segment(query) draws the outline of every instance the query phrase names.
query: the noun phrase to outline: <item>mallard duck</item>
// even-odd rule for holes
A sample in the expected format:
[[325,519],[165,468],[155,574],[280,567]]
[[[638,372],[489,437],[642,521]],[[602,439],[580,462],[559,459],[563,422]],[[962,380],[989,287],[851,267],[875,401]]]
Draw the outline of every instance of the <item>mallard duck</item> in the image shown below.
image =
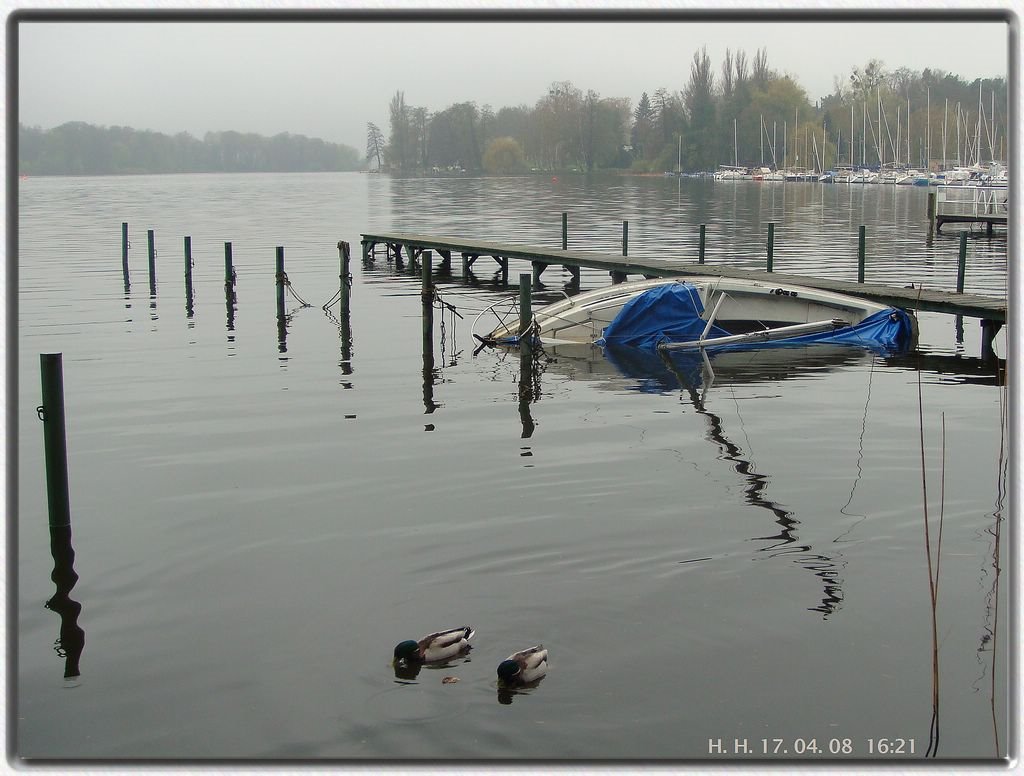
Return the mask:
[[393,665],[441,662],[466,653],[472,648],[469,642],[475,632],[468,625],[458,628],[432,633],[417,641],[413,640],[401,641],[394,649]]
[[518,686],[539,680],[547,673],[548,667],[547,660],[548,652],[541,644],[533,647],[513,653],[498,665],[497,672],[500,681],[506,686]]

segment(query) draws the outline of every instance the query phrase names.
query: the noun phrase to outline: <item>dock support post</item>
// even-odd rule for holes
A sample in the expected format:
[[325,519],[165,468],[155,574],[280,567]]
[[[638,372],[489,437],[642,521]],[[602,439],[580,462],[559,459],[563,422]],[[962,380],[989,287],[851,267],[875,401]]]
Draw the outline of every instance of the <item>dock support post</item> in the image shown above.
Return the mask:
[[531,291],[532,287],[530,274],[520,274],[519,281],[519,289],[520,317],[519,334],[522,339],[527,332],[532,322],[532,300]]
[[37,414],[43,422],[45,463],[50,528],[70,527],[70,519],[67,456],[62,364],[62,353],[40,355],[42,391],[42,403],[37,409]]
[[774,231],[775,229],[775,224],[771,222],[768,225],[767,256],[767,264],[766,271],[771,273],[773,270]]
[[124,285],[127,291],[129,285],[129,265],[128,261],[129,249],[129,235],[127,222],[122,222],[121,226],[122,242],[122,264]]
[[562,212],[562,250],[567,250],[567,220],[568,216],[567,212]]
[[193,311],[193,291],[192,268],[193,264],[191,246],[191,236],[184,236],[184,243],[185,279],[186,303],[186,311],[187,317],[191,318]]
[[858,233],[858,283],[863,283],[865,278],[866,244],[866,226],[860,225]]
[[350,315],[350,297],[352,281],[352,277],[350,271],[350,246],[348,242],[344,241],[339,241],[338,245],[340,256],[340,313],[339,317],[343,320]]
[[540,285],[540,279],[542,274],[548,266],[548,264],[543,262],[533,261],[531,262],[533,283],[536,287]]
[[699,231],[699,245],[698,264],[705,264],[706,224],[701,224]]
[[150,229],[147,233],[148,272],[150,292],[151,296],[155,296],[156,292],[155,269],[155,262],[156,254],[154,230]]
[[624,257],[628,255],[628,231],[629,229],[628,220],[623,220],[622,225],[622,254]]
[[1001,322],[988,319],[981,319],[981,326],[982,337],[981,348],[981,358],[987,360],[993,359],[996,356],[992,344],[995,337],[1003,325]]
[[957,293],[963,293],[964,289],[966,266],[967,240],[967,232],[963,230],[959,232],[959,242],[958,265],[956,287]]
[[935,191],[930,191],[927,195],[927,216],[929,231],[933,230],[935,227],[936,213],[936,199],[937,195]]

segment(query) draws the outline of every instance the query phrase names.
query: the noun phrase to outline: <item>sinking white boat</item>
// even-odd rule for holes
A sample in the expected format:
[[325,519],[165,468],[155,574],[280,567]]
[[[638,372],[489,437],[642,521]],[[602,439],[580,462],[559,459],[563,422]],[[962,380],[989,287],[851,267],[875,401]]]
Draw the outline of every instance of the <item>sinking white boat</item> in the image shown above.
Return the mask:
[[[903,350],[912,342],[917,330],[914,320],[906,311],[847,295],[795,285],[766,283],[754,280],[719,277],[687,277],[627,282],[579,294],[535,310],[529,331],[524,334],[546,346],[574,343],[636,347],[661,350],[720,350],[818,342],[839,343]],[[492,344],[517,344],[522,336],[518,320],[512,325],[500,325],[480,340]]]

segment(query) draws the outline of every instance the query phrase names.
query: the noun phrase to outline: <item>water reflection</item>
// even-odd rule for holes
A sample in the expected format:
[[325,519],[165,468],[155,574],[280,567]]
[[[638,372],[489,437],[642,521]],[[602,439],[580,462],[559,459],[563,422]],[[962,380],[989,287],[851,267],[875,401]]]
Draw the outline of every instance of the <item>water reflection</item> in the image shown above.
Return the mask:
[[499,682],[497,688],[497,699],[499,704],[504,705],[511,705],[517,696],[527,696],[531,694],[532,690],[536,689],[546,677],[541,677],[531,682],[524,683],[513,688],[506,686]]
[[71,540],[71,526],[50,527],[50,543],[54,566],[51,578],[56,587],[55,593],[45,604],[45,608],[55,612],[60,616],[60,624],[59,635],[54,644],[54,651],[65,660],[64,677],[67,686],[76,686],[80,673],[79,665],[85,642],[84,630],[77,624],[83,605],[69,597],[79,578],[74,569],[74,551]]
[[767,510],[773,514],[780,529],[778,534],[750,537],[755,541],[767,541],[772,543],[759,549],[770,557],[792,557],[793,562],[809,570],[823,582],[823,597],[821,603],[808,609],[821,613],[825,619],[837,609],[843,600],[842,584],[837,571],[840,565],[834,556],[815,552],[810,544],[799,544],[798,528],[800,524],[792,512],[763,494],[770,479],[767,475],[759,473],[753,460],[744,454],[743,450],[726,436],[722,418],[707,408],[704,395],[698,394],[699,385],[690,378],[691,372],[678,371],[667,355],[664,362],[676,376],[695,410],[708,420],[706,439],[717,445],[722,459],[732,462],[734,470],[746,480],[745,499],[748,504]]
[[800,522],[793,512],[765,494],[771,477],[760,472],[750,454],[730,439],[721,416],[708,407],[708,390],[729,385],[766,382],[771,384],[849,366],[878,356],[861,348],[839,345],[764,348],[746,351],[726,351],[710,355],[677,351],[664,355],[631,347],[609,346],[604,351],[591,345],[558,345],[545,348],[545,369],[583,379],[597,379],[599,388],[619,391],[624,388],[643,392],[670,393],[682,390],[681,399],[707,420],[705,438],[717,447],[719,459],[730,462],[734,471],[745,480],[744,501],[751,506],[769,511],[779,529],[776,533],[750,537],[754,541],[767,543],[757,551],[771,558],[787,558],[820,579],[822,599],[807,610],[820,613],[825,620],[842,605],[844,594],[840,572],[844,562],[840,552],[827,553],[799,540]]

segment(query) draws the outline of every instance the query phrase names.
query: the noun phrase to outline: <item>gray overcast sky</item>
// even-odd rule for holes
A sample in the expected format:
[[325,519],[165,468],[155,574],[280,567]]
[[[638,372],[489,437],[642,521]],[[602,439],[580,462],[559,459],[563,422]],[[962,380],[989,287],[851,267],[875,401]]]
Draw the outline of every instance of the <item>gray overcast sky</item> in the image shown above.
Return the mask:
[[472,22],[468,21],[394,22],[107,22],[22,23],[19,38],[19,121],[48,128],[73,120],[174,133],[184,130],[200,138],[206,131],[235,130],[270,135],[285,131],[348,144],[363,151],[368,120],[387,130],[389,100],[396,90],[404,90],[406,103],[438,111],[455,102],[472,101],[494,107],[535,103],[554,81],[566,80],[609,97],[629,97],[634,107],[642,91],[684,89],[694,52],[706,45],[716,73],[727,47],[751,57],[764,46],[770,68],[792,75],[814,101],[834,90],[833,80],[877,57],[889,70],[904,66],[917,71],[931,66],[966,78],[1008,76],[1009,24],[994,22],[714,22]]

